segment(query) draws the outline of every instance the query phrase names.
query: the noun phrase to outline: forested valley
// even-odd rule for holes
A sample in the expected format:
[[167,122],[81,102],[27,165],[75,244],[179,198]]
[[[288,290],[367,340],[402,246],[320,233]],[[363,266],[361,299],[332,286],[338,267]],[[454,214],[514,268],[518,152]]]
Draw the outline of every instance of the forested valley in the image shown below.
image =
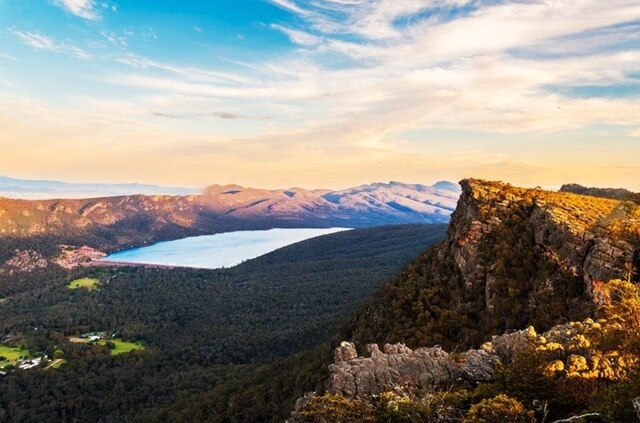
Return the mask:
[[[68,271],[54,265],[29,271],[0,274],[0,333],[7,343],[26,346],[31,353],[62,357],[67,362],[58,368],[10,371],[0,378],[0,421],[140,421],[203,421],[222,422],[281,421],[288,415],[297,397],[324,384],[332,347],[341,326],[368,297],[421,252],[444,237],[447,225],[404,225],[355,230],[307,240],[229,269],[208,270],[137,267],[81,267]],[[101,330],[113,336],[143,345],[145,349],[112,356],[107,346],[71,343],[70,337]],[[25,239],[19,245],[2,242],[2,257],[10,257],[12,249],[33,246],[44,253],[54,250],[58,239]],[[98,279],[97,290],[68,289],[69,282],[80,278]]]

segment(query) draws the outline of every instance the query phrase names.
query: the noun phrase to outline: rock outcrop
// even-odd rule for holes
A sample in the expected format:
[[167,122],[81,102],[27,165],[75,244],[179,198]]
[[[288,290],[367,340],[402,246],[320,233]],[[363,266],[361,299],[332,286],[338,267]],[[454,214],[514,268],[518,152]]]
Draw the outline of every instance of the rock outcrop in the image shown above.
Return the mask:
[[31,272],[37,269],[47,267],[48,262],[39,252],[32,250],[21,250],[17,249],[14,256],[9,259],[5,262],[2,270],[6,271],[11,275],[16,272]]
[[358,357],[354,343],[344,342],[335,349],[335,362],[329,366],[330,374],[327,389],[329,393],[366,400],[389,391],[404,395],[423,390],[442,388],[446,389],[454,385],[475,386],[479,383],[492,381],[499,367],[510,364],[520,352],[536,350],[547,363],[546,372],[557,377],[593,379],[616,381],[625,379],[638,362],[638,358],[615,351],[603,352],[594,346],[596,338],[600,335],[606,322],[587,319],[585,321],[559,325],[540,335],[532,327],[506,335],[497,336],[477,349],[472,349],[459,354],[449,353],[438,346],[412,350],[403,344],[386,344],[381,352],[377,344],[368,344],[366,354]]
[[72,269],[78,266],[92,263],[93,261],[103,259],[107,254],[87,246],[76,247],[65,245],[60,245],[60,254],[52,261],[56,264],[66,269]]
[[554,264],[566,275],[580,278],[584,281],[586,292],[593,293],[594,283],[617,279],[626,279],[627,264],[632,263],[639,246],[611,231],[611,226],[616,221],[623,221],[634,217],[625,212],[624,203],[614,200],[586,197],[572,194],[517,188],[505,184],[474,180],[461,181],[463,191],[458,206],[452,217],[452,224],[447,243],[439,252],[439,257],[444,258],[448,254],[452,255],[467,287],[479,284],[486,285],[488,307],[495,294],[490,283],[495,280],[496,269],[491,262],[487,265],[480,252],[484,242],[490,234],[517,214],[532,231],[533,237],[530,248]]

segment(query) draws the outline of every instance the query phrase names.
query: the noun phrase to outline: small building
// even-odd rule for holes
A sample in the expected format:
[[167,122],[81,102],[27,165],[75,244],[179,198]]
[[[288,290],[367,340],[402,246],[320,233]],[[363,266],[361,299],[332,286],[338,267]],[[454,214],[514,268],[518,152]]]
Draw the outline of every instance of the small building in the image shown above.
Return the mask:
[[22,370],[28,370],[38,366],[41,364],[44,357],[38,357],[32,359],[22,360],[17,363],[17,367]]

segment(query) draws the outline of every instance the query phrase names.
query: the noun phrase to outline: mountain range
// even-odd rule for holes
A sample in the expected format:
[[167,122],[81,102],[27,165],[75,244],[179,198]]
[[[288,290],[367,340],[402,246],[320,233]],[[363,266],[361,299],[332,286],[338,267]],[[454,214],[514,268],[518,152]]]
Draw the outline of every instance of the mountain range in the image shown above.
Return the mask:
[[83,183],[72,183],[48,180],[38,180],[18,179],[4,176],[0,176],[0,197],[24,199],[86,198],[131,195],[137,194],[156,195],[183,195],[198,194],[201,190],[197,188],[173,187],[167,187],[155,185],[132,183],[127,184]]
[[64,235],[73,243],[81,243],[99,248],[110,249],[181,237],[239,230],[262,229],[277,227],[366,227],[389,224],[426,223],[447,223],[461,193],[458,185],[448,182],[439,182],[431,186],[391,182],[365,185],[338,191],[324,190],[308,190],[300,188],[273,190],[246,188],[236,185],[212,185],[196,195],[135,195],[82,199],[63,199],[31,200],[0,198],[0,236],[24,237],[31,236]]

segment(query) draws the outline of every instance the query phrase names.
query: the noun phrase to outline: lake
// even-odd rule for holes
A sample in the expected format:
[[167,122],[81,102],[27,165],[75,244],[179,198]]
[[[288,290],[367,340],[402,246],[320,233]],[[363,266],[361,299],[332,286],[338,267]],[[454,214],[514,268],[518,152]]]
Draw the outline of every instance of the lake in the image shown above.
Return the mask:
[[255,258],[291,244],[315,237],[349,230],[349,228],[296,228],[292,229],[280,229],[241,231],[185,238],[177,240],[157,243],[150,246],[126,250],[109,255],[104,260],[128,263],[149,264],[213,269],[234,266],[246,260]]

